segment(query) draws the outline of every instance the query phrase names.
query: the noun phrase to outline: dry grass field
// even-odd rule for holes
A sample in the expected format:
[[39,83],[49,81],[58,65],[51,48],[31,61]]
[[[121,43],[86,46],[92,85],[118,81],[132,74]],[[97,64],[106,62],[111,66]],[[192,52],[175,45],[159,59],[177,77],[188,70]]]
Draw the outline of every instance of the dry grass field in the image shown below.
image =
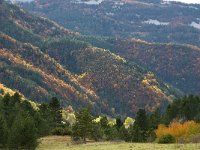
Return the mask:
[[65,137],[57,136],[51,136],[43,138],[40,140],[40,144],[37,149],[38,150],[200,150],[200,144],[165,144],[147,143],[135,143],[115,142],[89,142],[86,144],[74,145],[72,145],[70,137],[63,136]]

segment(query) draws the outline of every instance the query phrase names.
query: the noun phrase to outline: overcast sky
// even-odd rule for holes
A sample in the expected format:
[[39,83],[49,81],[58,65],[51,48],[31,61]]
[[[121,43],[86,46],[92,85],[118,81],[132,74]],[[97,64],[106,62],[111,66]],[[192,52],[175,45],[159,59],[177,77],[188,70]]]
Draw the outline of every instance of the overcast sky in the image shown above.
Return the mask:
[[[200,0],[164,0],[167,1],[175,1],[187,3],[196,3],[200,4]],[[15,1],[33,1],[31,0],[12,0]]]
[[18,1],[27,2],[28,1],[29,2],[34,0],[10,0],[13,1]]

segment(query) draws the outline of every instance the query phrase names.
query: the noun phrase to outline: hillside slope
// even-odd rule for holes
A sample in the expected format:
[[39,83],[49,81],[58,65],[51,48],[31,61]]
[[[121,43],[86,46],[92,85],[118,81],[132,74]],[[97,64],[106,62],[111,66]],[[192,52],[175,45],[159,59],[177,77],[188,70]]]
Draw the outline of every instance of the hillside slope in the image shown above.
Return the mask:
[[[72,49],[68,48],[70,44],[62,44],[65,43],[70,43],[68,38],[64,40],[51,42],[47,44],[49,48],[48,47],[48,52],[50,56],[55,58],[58,61],[64,66],[70,68],[79,74],[78,80],[87,87],[94,90],[103,100],[110,108],[109,103],[112,103],[112,105],[117,105],[113,108],[118,108],[118,111],[123,111],[123,109],[127,109],[126,104],[128,100],[129,106],[133,107],[136,112],[138,108],[145,106],[147,110],[157,107],[161,102],[162,104],[162,99],[166,99],[170,100],[173,96],[180,93],[169,85],[157,79],[153,73],[147,71],[136,64],[132,61],[128,61],[122,57],[111,52],[105,49],[98,48],[94,47],[88,47],[80,49]],[[66,61],[65,62],[66,58],[72,58],[71,61]],[[153,98],[153,101],[149,100]],[[71,40],[71,45],[73,42]],[[172,97],[169,97],[171,94]]]
[[16,89],[22,93],[27,97],[34,100],[43,101],[48,101],[49,98],[54,95],[64,100],[62,104],[77,103],[80,107],[82,100],[90,100],[89,96],[93,97],[95,99],[96,96],[92,94],[90,95],[90,92],[79,84],[75,77],[72,73],[65,69],[53,59],[46,54],[42,52],[37,48],[27,43],[21,43],[4,34],[0,34],[1,47],[0,52],[1,51],[0,55],[1,61],[1,76],[0,81],[9,87]]
[[200,10],[200,5],[190,4],[177,3],[173,2],[169,3],[165,3],[160,0],[99,0],[95,2],[92,0],[66,0],[56,0],[58,1],[50,0],[35,0],[31,3],[22,3],[22,6],[32,12],[42,16],[45,16],[74,31],[89,35],[108,36],[122,37],[126,38],[131,37],[137,38],[145,40],[149,42],[156,42],[167,43],[169,42],[185,44],[184,43],[200,46],[199,42],[200,36],[200,22],[199,18]]
[[181,91],[182,91],[187,95],[192,94],[199,95],[200,87],[200,82],[198,82],[200,78],[199,73],[200,69],[199,64],[200,52],[200,48],[196,46],[192,45],[184,44],[162,43],[152,43],[138,39],[132,38],[128,39],[124,39],[108,37],[83,36],[82,36],[79,36],[79,40],[90,42],[94,46],[106,49],[110,49],[110,51],[120,56],[125,58],[126,60],[134,62],[140,66],[152,72],[161,79],[166,82],[169,83]]
[[61,100],[63,105],[71,105],[76,109],[89,104],[93,104],[93,112],[97,114],[101,113],[111,115],[124,114],[134,115],[139,108],[146,108],[147,111],[151,111],[160,105],[162,106],[172,100],[175,94],[175,89],[157,78],[154,74],[142,68],[131,61],[129,61],[105,49],[94,47],[80,39],[77,33],[74,33],[46,19],[33,16],[14,5],[3,2],[0,6],[0,16],[2,24],[0,30],[0,82],[10,88],[18,90],[28,98],[38,101],[47,101],[52,96],[56,96]]
[[182,91],[187,94],[194,94],[199,95],[200,87],[200,48],[190,45],[165,44],[148,43],[144,41],[140,41],[135,39],[128,40],[118,40],[113,43],[115,49],[118,49],[118,53],[127,59],[134,61],[150,70],[160,77],[164,81],[169,83]]

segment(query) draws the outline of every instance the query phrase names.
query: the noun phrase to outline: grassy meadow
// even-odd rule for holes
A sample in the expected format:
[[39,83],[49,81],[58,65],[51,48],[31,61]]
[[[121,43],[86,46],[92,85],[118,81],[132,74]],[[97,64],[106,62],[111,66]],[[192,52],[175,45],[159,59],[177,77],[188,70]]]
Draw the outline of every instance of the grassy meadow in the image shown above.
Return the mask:
[[51,136],[47,137],[40,139],[40,144],[37,149],[38,150],[148,150],[146,149],[151,150],[200,150],[200,144],[167,144],[147,143],[135,143],[115,142],[88,142],[87,144],[73,145],[71,142],[71,141],[70,137],[66,136]]

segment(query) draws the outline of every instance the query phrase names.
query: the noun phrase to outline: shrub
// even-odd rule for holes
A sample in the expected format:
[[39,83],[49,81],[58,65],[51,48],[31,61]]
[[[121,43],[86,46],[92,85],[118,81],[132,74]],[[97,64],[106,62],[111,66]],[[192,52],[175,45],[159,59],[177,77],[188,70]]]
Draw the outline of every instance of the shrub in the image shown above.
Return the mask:
[[175,141],[175,137],[169,134],[165,135],[163,135],[159,138],[158,143],[164,144],[169,143],[175,143],[176,139]]
[[72,132],[71,129],[67,128],[57,127],[53,129],[51,133],[54,135],[63,135],[61,136],[67,135],[71,135]]
[[102,129],[100,125],[100,123],[93,123],[93,125],[91,133],[91,139],[94,139],[96,141],[102,140],[104,134]]
[[118,140],[119,139],[119,135],[117,129],[115,127],[111,127],[107,129],[106,130],[105,132],[107,140]]

